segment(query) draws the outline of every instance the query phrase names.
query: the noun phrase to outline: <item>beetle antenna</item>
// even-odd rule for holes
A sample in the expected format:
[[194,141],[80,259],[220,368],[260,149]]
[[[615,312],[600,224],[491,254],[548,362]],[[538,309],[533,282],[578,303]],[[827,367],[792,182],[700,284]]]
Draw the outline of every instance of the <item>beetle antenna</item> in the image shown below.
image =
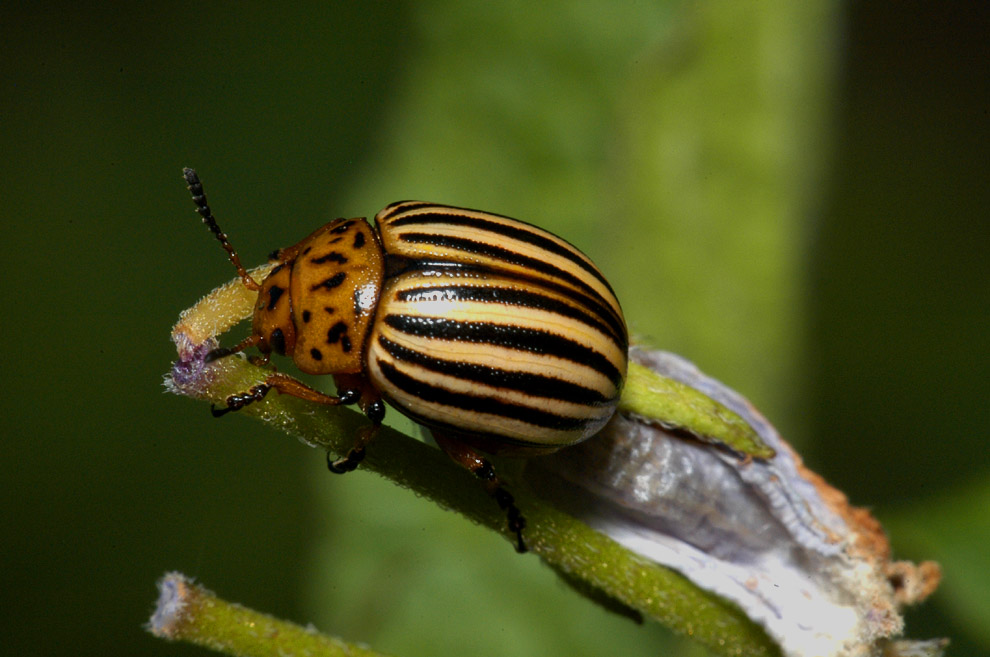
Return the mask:
[[201,182],[195,170],[187,167],[183,169],[183,175],[190,192],[198,214],[202,217],[203,222],[220,242],[227,254],[230,261],[235,267],[242,282],[249,290],[259,290],[260,286],[250,275],[243,266],[237,253],[231,244],[227,236],[220,228],[211,211]]

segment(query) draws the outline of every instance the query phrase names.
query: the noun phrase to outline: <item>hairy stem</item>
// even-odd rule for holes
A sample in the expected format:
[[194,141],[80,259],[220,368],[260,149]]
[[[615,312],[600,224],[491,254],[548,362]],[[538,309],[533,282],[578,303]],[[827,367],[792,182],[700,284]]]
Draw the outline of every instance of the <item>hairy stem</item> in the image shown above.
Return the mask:
[[[777,646],[735,606],[695,586],[681,575],[643,559],[518,485],[512,492],[527,518],[526,538],[529,548],[555,570],[680,633],[693,637],[719,655],[779,655]],[[263,381],[269,371],[240,358],[225,358],[205,365],[202,358],[217,345],[213,337],[250,315],[256,296],[236,279],[210,294],[184,313],[172,333],[180,354],[167,385],[175,392],[220,404],[231,394],[242,392]],[[499,533],[511,541],[504,515],[470,474],[454,464],[436,448],[384,426],[361,466]],[[293,435],[338,455],[350,448],[355,432],[367,422],[362,415],[343,407],[318,406],[293,397],[271,393],[262,401],[246,407],[240,413],[258,417]],[[254,270],[251,275],[264,277],[264,273]]]
[[224,600],[179,573],[172,572],[165,575],[159,583],[160,594],[155,611],[148,625],[149,631],[156,636],[170,640],[184,641],[238,657],[285,657],[291,655],[320,655],[326,657],[377,657],[381,654],[267,615]]

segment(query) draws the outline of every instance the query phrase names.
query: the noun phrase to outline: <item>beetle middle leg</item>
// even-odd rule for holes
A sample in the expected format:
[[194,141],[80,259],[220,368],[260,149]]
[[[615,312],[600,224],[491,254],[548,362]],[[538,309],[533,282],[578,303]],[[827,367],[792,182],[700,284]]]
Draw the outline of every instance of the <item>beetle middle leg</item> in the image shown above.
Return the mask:
[[455,462],[468,470],[484,483],[487,491],[506,514],[509,530],[517,536],[516,550],[519,554],[528,551],[523,539],[522,532],[526,525],[525,519],[515,504],[513,496],[506,490],[497,475],[490,461],[479,454],[473,449],[455,438],[434,431],[433,436],[439,447]]
[[327,452],[327,466],[330,471],[336,474],[343,474],[354,470],[364,460],[367,445],[372,441],[381,425],[385,415],[385,406],[379,393],[363,376],[356,374],[336,374],[334,380],[338,391],[352,391],[355,396],[354,400],[362,411],[371,422],[370,426],[361,427],[355,438],[354,443],[345,455],[333,461]]
[[385,412],[384,402],[378,398],[365,404],[363,399],[359,402],[361,409],[372,423],[372,425],[361,428],[358,433],[354,443],[346,455],[336,460],[331,460],[329,451],[327,455],[327,466],[330,471],[336,474],[343,474],[354,470],[364,460],[367,445],[371,442],[381,425]]

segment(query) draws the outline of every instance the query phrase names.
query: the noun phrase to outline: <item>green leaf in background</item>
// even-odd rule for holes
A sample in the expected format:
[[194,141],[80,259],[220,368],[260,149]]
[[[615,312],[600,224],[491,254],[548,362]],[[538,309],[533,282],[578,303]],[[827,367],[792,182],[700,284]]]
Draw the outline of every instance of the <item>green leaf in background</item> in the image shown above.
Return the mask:
[[613,262],[622,264],[610,275],[627,307],[632,331],[655,346],[678,353],[749,397],[783,431],[799,423],[793,414],[800,393],[795,368],[801,344],[800,303],[812,213],[826,159],[827,123],[834,71],[835,5],[829,2],[777,3],[702,3],[686,6],[671,20],[656,47],[642,53],[624,74],[610,151],[606,225],[622,227],[608,243]]

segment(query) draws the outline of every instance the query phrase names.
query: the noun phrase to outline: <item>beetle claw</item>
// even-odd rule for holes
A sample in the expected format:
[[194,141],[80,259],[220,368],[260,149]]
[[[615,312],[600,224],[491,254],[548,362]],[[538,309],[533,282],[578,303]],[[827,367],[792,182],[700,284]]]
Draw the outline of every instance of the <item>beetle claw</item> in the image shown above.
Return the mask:
[[329,470],[335,474],[344,474],[355,470],[364,458],[366,453],[365,448],[363,446],[352,448],[347,455],[332,462],[329,452],[327,454],[327,466]]
[[526,525],[526,521],[517,507],[515,506],[514,499],[510,493],[503,488],[499,487],[493,492],[493,496],[500,508],[506,512],[509,530],[516,534],[517,542],[516,549],[517,553],[526,553],[528,549],[523,539],[522,532]]
[[211,404],[210,409],[211,413],[214,418],[219,418],[231,411],[232,409],[228,407],[217,408],[215,404]]

